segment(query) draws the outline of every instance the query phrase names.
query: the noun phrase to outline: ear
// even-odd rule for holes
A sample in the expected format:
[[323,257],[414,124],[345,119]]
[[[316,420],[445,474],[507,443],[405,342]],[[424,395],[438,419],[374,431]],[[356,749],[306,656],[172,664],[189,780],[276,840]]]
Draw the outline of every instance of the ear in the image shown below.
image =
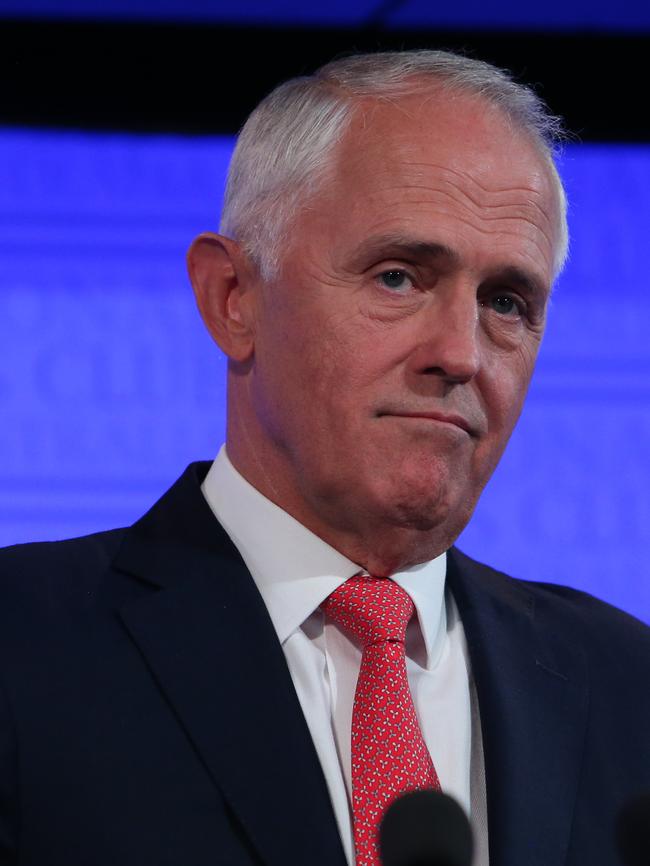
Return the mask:
[[227,356],[233,360],[242,362],[250,359],[254,348],[254,334],[250,288],[253,281],[253,271],[244,253],[234,240],[212,233],[203,233],[194,240],[187,254],[188,269],[198,307],[205,324],[213,338]]

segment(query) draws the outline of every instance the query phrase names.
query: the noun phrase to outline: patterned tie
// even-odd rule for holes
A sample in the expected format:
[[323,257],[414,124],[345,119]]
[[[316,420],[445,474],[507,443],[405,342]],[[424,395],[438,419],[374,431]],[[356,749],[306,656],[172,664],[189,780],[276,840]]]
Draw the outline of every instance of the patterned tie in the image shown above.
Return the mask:
[[440,789],[440,783],[420,730],[407,680],[404,642],[408,623],[414,612],[413,602],[405,591],[390,579],[357,575],[345,582],[322,603],[322,609],[341,629],[361,642],[363,649],[361,665],[353,705],[351,749],[352,765],[352,802],[357,866],[379,866],[378,829],[385,810],[400,794],[419,789]]

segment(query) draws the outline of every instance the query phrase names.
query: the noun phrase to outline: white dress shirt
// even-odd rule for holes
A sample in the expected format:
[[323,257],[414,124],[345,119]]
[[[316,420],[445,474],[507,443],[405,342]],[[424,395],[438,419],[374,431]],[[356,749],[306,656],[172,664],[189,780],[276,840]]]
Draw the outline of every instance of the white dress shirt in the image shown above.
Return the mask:
[[[229,460],[223,446],[201,487],[207,502],[241,554],[264,601],[285,654],[289,670],[324,773],[347,860],[354,866],[354,849],[350,806],[351,784],[351,723],[354,694],[361,660],[360,649],[320,612],[319,604],[343,582],[363,570],[262,495],[237,472]],[[408,627],[406,645],[408,679],[420,726],[444,791],[455,797],[472,817],[478,850],[473,862],[478,866],[487,866],[487,839],[483,763],[477,705],[473,690],[464,631],[452,596],[445,592],[446,554],[433,560],[390,575],[413,599],[417,614]]]

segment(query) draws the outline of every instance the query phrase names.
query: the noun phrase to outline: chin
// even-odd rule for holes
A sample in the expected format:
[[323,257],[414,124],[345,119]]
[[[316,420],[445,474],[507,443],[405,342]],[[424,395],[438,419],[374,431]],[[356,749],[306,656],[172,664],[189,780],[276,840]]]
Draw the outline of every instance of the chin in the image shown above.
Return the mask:
[[477,497],[470,496],[466,484],[453,483],[456,479],[451,479],[445,468],[441,471],[438,465],[432,472],[432,467],[424,468],[420,465],[417,473],[411,473],[401,477],[398,483],[388,483],[382,486],[383,509],[390,524],[423,532],[442,531],[453,539],[460,533],[470,518]]
[[429,498],[428,500],[416,499],[398,499],[390,504],[391,522],[394,525],[426,532],[434,530],[447,522],[451,513],[450,505],[443,499],[439,498],[435,500]]
[[460,508],[458,503],[443,495],[434,497],[430,495],[421,498],[400,496],[389,503],[385,501],[377,524],[381,529],[375,533],[372,548],[373,566],[366,565],[371,573],[390,574],[432,559],[443,553],[451,547],[465,526],[471,514],[471,509]]

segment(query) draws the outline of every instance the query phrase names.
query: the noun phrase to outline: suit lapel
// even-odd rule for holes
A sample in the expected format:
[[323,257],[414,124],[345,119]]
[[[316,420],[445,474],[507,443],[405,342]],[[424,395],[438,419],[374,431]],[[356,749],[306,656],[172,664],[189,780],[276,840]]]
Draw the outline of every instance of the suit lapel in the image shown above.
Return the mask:
[[286,866],[291,863],[346,864],[323,774],[279,643],[264,604],[240,556],[211,513],[198,488],[203,472],[193,465],[164,498],[130,531],[115,564],[119,569],[157,586],[159,590],[126,605],[121,612],[121,618],[218,788],[222,792],[261,859],[270,866]]
[[490,861],[495,866],[560,866],[566,859],[586,725],[588,692],[584,649],[568,642],[573,635],[562,626],[555,608],[547,607],[543,591],[534,591],[468,559],[454,549],[449,556],[449,585],[457,602],[467,638],[479,702],[485,759]]
[[[279,644],[263,602],[240,557],[204,502],[199,486],[208,466],[193,465],[162,500],[129,531],[114,566],[151,585],[153,592],[122,608],[121,618],[214,781],[230,805],[263,862],[273,866],[307,862],[313,866],[344,866],[345,861],[323,775]],[[484,747],[488,804],[490,859],[494,866],[556,866],[565,863],[587,713],[586,661],[582,649],[566,642],[555,611],[544,604],[544,593],[509,580],[451,550],[447,576],[464,624],[479,701]]]

